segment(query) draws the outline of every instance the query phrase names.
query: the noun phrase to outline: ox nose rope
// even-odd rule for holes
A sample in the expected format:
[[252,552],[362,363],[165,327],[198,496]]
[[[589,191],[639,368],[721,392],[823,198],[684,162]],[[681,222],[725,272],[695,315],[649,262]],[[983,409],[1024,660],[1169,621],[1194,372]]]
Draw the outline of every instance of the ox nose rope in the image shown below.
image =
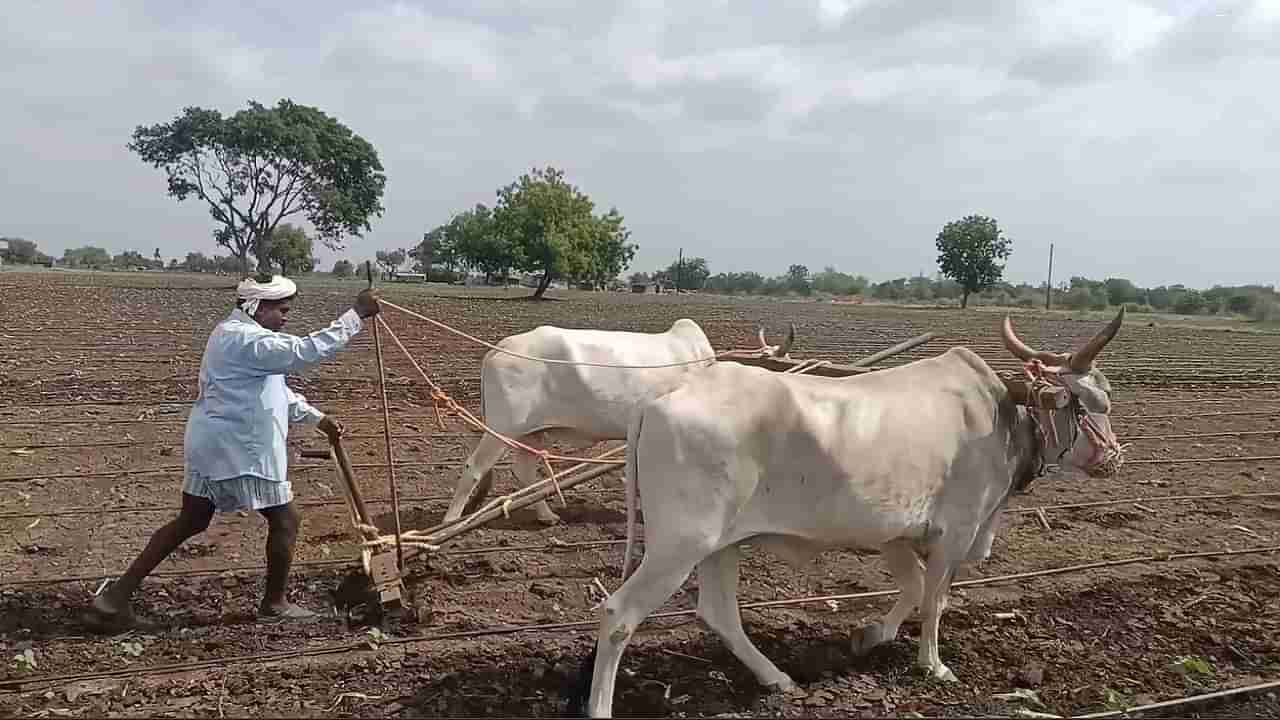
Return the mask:
[[[1119,444],[1114,436],[1103,432],[1094,419],[1083,406],[1078,396],[1063,382],[1057,373],[1048,371],[1038,358],[1024,363],[1024,372],[1031,383],[1031,391],[1028,396],[1028,410],[1037,420],[1037,426],[1048,423],[1054,444],[1060,443],[1055,420],[1055,410],[1048,410],[1038,407],[1035,400],[1041,388],[1052,386],[1066,387],[1070,395],[1070,409],[1074,420],[1071,424],[1071,440],[1059,453],[1057,459],[1059,463],[1075,445],[1082,431],[1095,451],[1083,469],[1090,477],[1106,478],[1114,476],[1123,464],[1129,444]],[[1048,434],[1039,426],[1039,433],[1048,448]]]

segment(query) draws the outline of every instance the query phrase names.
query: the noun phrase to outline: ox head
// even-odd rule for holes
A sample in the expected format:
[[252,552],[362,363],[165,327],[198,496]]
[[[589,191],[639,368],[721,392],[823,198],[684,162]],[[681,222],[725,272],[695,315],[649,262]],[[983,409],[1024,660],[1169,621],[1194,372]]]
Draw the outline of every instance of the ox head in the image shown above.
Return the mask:
[[1094,365],[1098,355],[1115,336],[1122,324],[1125,312],[1122,306],[1117,316],[1104,328],[1078,349],[1069,353],[1055,353],[1030,348],[1015,335],[1009,316],[1004,317],[1003,340],[1006,348],[1016,357],[1037,370],[1046,382],[1064,387],[1070,392],[1070,401],[1066,407],[1050,411],[1052,427],[1046,428],[1046,455],[1059,458],[1061,465],[1081,470],[1094,477],[1114,477],[1123,459],[1123,449],[1119,444],[1109,421],[1111,387],[1104,373]]
[[788,335],[781,345],[773,346],[767,343],[763,326],[758,331],[758,336],[760,344],[760,352],[761,356],[785,359],[789,359],[789,352],[793,345],[795,340],[795,326],[792,322],[789,327]]

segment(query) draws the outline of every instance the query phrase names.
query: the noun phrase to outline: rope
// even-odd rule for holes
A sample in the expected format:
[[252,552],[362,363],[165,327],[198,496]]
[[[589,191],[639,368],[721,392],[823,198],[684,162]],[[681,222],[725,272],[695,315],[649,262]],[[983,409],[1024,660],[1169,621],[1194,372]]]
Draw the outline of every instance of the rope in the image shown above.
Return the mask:
[[732,350],[719,352],[710,356],[688,361],[642,365],[625,365],[535,357],[502,348],[497,345],[487,342],[441,322],[399,306],[386,300],[380,300],[381,304],[387,306],[492,350],[515,357],[545,364],[583,366],[616,369],[654,369],[687,366],[716,360],[723,356],[741,352]]

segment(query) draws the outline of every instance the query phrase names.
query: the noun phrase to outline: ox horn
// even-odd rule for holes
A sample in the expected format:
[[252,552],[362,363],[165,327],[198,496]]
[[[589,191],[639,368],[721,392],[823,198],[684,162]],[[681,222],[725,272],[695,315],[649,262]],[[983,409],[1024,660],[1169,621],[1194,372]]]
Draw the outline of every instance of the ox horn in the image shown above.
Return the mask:
[[795,340],[795,324],[791,323],[789,327],[787,338],[779,348],[774,353],[775,357],[786,357],[794,344]]
[[1122,305],[1117,315],[1105,328],[1100,331],[1079,350],[1070,356],[1069,365],[1070,369],[1077,372],[1086,372],[1092,368],[1095,359],[1107,344],[1114,338],[1121,326],[1125,313],[1125,309]]
[[1047,366],[1062,366],[1069,360],[1069,355],[1032,349],[1020,340],[1013,329],[1010,317],[1006,315],[1003,322],[1002,335],[1005,347],[1015,356],[1025,362],[1038,360]]

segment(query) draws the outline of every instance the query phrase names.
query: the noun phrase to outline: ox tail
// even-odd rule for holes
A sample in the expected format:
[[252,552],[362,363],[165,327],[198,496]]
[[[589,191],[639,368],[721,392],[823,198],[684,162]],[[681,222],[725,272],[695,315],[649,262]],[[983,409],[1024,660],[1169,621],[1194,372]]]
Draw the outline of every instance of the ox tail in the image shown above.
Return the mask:
[[636,410],[628,426],[625,470],[626,476],[624,484],[626,515],[626,537],[621,581],[625,583],[631,573],[633,555],[635,543],[635,524],[639,477],[638,472],[638,443],[643,421],[644,412],[642,407]]

